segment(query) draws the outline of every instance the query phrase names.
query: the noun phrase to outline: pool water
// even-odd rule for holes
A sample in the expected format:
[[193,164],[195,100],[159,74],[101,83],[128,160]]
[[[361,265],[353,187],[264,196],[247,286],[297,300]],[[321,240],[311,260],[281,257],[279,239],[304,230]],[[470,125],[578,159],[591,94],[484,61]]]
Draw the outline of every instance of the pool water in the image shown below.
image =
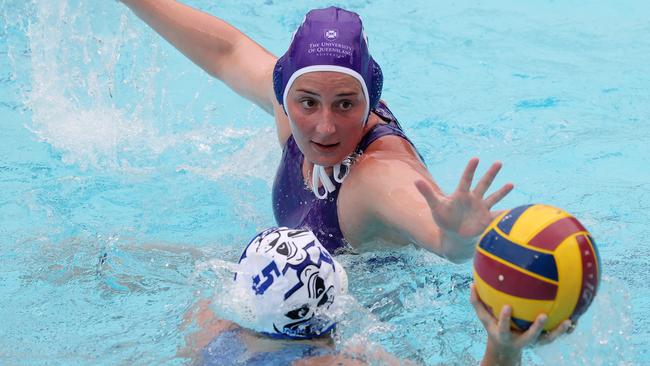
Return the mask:
[[[231,277],[222,261],[235,262],[245,244],[258,231],[274,224],[270,200],[271,181],[280,156],[272,118],[199,70],[117,2],[1,0],[0,17],[0,364],[188,364],[178,350],[188,347],[184,338],[197,330],[183,318],[199,298],[216,298],[226,317],[234,304],[219,291]],[[599,294],[574,333],[548,346],[526,350],[525,365],[633,365],[650,363],[650,290],[649,286],[650,158],[650,5],[643,1],[458,1],[442,4],[419,0],[396,5],[391,1],[349,0],[334,3],[362,14],[374,56],[385,71],[384,97],[426,160],[431,173],[445,191],[453,190],[468,158],[479,155],[483,172],[494,159],[505,165],[494,186],[513,181],[517,187],[498,207],[505,208],[536,202],[560,206],[577,216],[594,235],[602,257],[603,279]],[[473,365],[481,358],[486,336],[468,301],[472,264],[455,265],[413,248],[340,256],[349,273],[353,302],[340,323],[339,347],[366,343],[370,359],[377,347],[419,364]],[[308,10],[331,2],[260,0],[247,2],[188,0],[188,4],[217,15],[239,28],[277,55],[284,53],[292,33]]]

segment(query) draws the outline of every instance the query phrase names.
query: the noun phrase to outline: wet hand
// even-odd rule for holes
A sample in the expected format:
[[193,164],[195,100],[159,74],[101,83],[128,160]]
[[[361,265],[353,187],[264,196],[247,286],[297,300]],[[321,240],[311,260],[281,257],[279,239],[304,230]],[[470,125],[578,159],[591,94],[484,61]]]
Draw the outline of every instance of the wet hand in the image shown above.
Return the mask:
[[446,236],[463,240],[470,241],[472,248],[476,238],[500,212],[490,212],[491,208],[505,197],[514,188],[511,183],[506,184],[486,198],[484,197],[502,166],[500,162],[494,163],[471,191],[471,187],[475,172],[479,162],[479,158],[471,158],[456,189],[451,195],[446,195],[441,192],[436,192],[432,189],[430,184],[424,181],[417,181],[416,185],[421,194],[425,197],[430,208],[433,217],[436,223]]
[[530,345],[542,344],[546,344],[554,341],[561,335],[570,331],[572,324],[570,320],[563,321],[557,328],[549,332],[542,333],[544,325],[547,319],[546,314],[540,314],[527,331],[522,332],[510,329],[512,310],[511,306],[503,306],[497,320],[491,312],[479,298],[473,283],[471,286],[470,301],[479,319],[488,333],[488,353],[492,356],[502,360],[506,360],[520,357],[523,348]]

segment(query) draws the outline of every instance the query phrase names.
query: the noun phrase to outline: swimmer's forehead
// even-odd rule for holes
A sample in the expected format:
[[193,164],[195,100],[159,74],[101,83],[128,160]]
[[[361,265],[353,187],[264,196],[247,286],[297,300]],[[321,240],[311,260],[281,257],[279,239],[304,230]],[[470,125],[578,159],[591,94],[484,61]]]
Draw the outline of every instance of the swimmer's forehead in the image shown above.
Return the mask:
[[332,71],[316,71],[309,72],[299,76],[294,82],[291,87],[290,92],[306,92],[310,94],[315,94],[319,95],[332,93],[338,96],[363,96],[363,89],[358,80],[351,76],[344,73]]

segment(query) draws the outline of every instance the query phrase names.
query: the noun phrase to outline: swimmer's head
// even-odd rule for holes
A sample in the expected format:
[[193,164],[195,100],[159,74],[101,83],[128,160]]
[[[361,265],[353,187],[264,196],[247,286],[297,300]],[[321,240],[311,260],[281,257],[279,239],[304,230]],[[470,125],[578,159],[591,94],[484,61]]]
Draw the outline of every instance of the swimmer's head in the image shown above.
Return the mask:
[[251,307],[256,319],[255,329],[271,337],[304,339],[318,337],[328,334],[335,326],[333,314],[342,294],[347,292],[347,276],[345,270],[325,249],[310,230],[294,230],[282,227],[268,229],[258,235],[249,243],[241,257],[235,277],[236,286],[246,294],[246,298],[252,302]]
[[340,72],[351,76],[358,81],[363,91],[366,105],[365,116],[369,115],[370,110],[376,106],[380,98],[383,84],[383,77],[381,69],[369,54],[367,37],[364,32],[361,20],[358,14],[335,7],[331,7],[324,9],[317,9],[310,11],[294,34],[292,41],[288,50],[276,63],[273,75],[274,91],[279,104],[286,106],[288,92],[293,82],[303,74],[311,72]]

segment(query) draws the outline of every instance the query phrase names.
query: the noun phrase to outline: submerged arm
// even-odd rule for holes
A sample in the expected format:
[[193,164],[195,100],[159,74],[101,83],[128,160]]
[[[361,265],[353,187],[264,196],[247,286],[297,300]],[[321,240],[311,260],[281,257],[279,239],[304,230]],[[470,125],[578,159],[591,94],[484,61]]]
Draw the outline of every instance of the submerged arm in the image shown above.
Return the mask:
[[237,93],[253,102],[269,113],[273,114],[274,99],[271,88],[273,67],[277,58],[237,29],[220,19],[173,0],[120,0],[138,16],[176,48],[209,74],[221,80]]

